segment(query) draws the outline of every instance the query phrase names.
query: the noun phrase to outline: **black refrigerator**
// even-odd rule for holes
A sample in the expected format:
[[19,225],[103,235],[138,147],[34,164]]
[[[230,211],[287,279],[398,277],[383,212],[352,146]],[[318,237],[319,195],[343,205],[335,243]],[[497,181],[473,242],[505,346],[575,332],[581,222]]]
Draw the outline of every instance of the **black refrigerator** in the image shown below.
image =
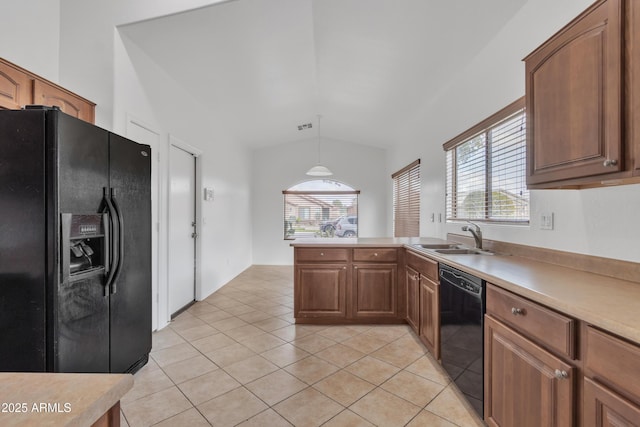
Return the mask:
[[150,189],[151,151],[149,146],[139,144],[63,113],[56,108],[29,107],[18,111],[0,110],[0,371],[29,372],[89,372],[114,373],[135,372],[147,362],[151,346],[151,193]]

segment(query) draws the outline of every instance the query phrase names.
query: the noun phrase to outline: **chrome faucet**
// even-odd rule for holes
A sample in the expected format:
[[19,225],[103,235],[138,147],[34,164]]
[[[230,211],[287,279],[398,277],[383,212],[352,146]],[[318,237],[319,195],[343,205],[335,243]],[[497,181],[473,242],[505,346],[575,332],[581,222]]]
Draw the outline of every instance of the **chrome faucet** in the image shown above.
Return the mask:
[[469,231],[473,236],[475,240],[475,244],[477,249],[483,249],[482,242],[482,233],[480,227],[476,224],[472,222],[468,221],[466,221],[474,227],[468,226],[466,226],[466,225],[462,227],[462,231]]

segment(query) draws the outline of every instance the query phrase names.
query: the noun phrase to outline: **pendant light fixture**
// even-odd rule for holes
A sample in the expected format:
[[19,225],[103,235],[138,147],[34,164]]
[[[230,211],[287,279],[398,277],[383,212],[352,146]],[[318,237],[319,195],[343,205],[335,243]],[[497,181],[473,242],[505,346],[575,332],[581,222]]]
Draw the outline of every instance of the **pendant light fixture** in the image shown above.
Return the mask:
[[320,158],[320,143],[321,137],[320,130],[320,125],[321,115],[317,115],[318,119],[318,130],[317,153],[317,164],[307,171],[305,175],[314,176],[329,176],[333,174],[329,169],[321,165]]

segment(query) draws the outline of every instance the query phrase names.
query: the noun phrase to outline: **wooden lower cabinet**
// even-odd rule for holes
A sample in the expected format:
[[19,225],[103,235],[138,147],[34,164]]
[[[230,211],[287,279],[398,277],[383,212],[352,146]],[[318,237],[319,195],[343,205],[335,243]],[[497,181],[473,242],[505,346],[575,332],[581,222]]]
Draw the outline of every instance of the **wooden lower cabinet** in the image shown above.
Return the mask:
[[295,266],[294,301],[294,317],[347,317],[346,304],[347,268],[345,264],[313,264],[311,265],[299,265]]
[[294,254],[294,316],[297,323],[351,323],[400,323],[404,320],[405,310],[399,305],[404,304],[404,288],[400,289],[399,284],[404,277],[398,277],[398,259],[402,257],[397,248],[346,248],[338,247],[310,247],[296,248]]
[[419,273],[410,267],[406,267],[406,306],[407,310],[406,321],[412,328],[416,334],[419,334],[420,322],[420,313],[419,309],[420,298],[419,300],[420,284]]
[[637,405],[627,400],[605,387],[586,377],[584,383],[584,427],[636,427],[640,426],[640,406]]
[[119,401],[113,406],[91,425],[91,427],[120,427],[121,423],[120,422],[120,401]]
[[439,340],[440,336],[439,304],[440,284],[421,276],[420,279],[420,288],[419,292],[420,300],[420,320],[419,335],[421,340],[437,361],[440,357],[440,344]]
[[490,426],[514,427],[564,426],[571,427],[575,424],[574,398],[576,391],[576,369],[531,341],[490,316],[485,316],[485,389],[484,404],[485,422]]
[[584,390],[584,425],[588,427],[595,426],[640,427],[640,345],[624,340],[609,333],[588,325],[585,329],[584,350],[585,367]]
[[397,264],[360,263],[353,265],[351,305],[351,315],[356,318],[367,317],[396,317],[398,313],[397,304]]

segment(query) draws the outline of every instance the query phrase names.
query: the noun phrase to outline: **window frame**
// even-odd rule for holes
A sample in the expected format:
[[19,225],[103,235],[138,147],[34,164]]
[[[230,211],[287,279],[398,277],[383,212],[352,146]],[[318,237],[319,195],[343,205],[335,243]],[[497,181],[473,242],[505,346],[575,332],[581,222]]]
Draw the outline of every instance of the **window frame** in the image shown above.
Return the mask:
[[[523,119],[523,125],[521,139],[525,157],[522,169],[522,177],[526,189],[526,122],[525,97],[521,97],[484,120],[443,144],[443,148],[446,154],[445,159],[446,180],[445,187],[445,209],[447,222],[466,221],[470,220],[485,223],[526,226],[530,225],[531,216],[530,207],[530,192],[526,190],[527,196],[526,200],[529,207],[528,217],[524,219],[498,219],[490,217],[493,190],[492,175],[492,166],[493,161],[491,149],[492,138],[491,134],[492,130],[496,129],[520,113]],[[457,179],[458,165],[456,155],[458,147],[471,141],[481,135],[485,137],[484,146],[485,158],[484,169],[484,186],[485,190],[484,213],[484,218],[458,218],[457,195],[458,184]],[[448,164],[451,160],[451,170]]]
[[[306,196],[330,196],[334,195],[340,197],[351,195],[355,195],[356,199],[356,211],[355,215],[359,216],[359,200],[360,190],[354,190],[349,185],[350,190],[337,191],[333,190],[282,190],[283,198],[283,224],[284,227],[283,232],[283,236],[284,240],[296,240],[296,237],[291,237],[287,232],[286,226],[288,221],[286,217],[287,201],[287,196],[290,195],[305,197]],[[320,207],[320,216],[319,221],[325,221],[331,218],[324,219],[325,211],[323,207]],[[309,218],[304,221],[314,221],[313,216],[311,211],[309,211]],[[334,182],[347,186],[347,184],[341,183],[338,181]],[[310,180],[305,182],[319,181],[317,180]],[[356,237],[358,236],[359,228],[356,232]],[[297,237],[301,239],[306,237]]]

